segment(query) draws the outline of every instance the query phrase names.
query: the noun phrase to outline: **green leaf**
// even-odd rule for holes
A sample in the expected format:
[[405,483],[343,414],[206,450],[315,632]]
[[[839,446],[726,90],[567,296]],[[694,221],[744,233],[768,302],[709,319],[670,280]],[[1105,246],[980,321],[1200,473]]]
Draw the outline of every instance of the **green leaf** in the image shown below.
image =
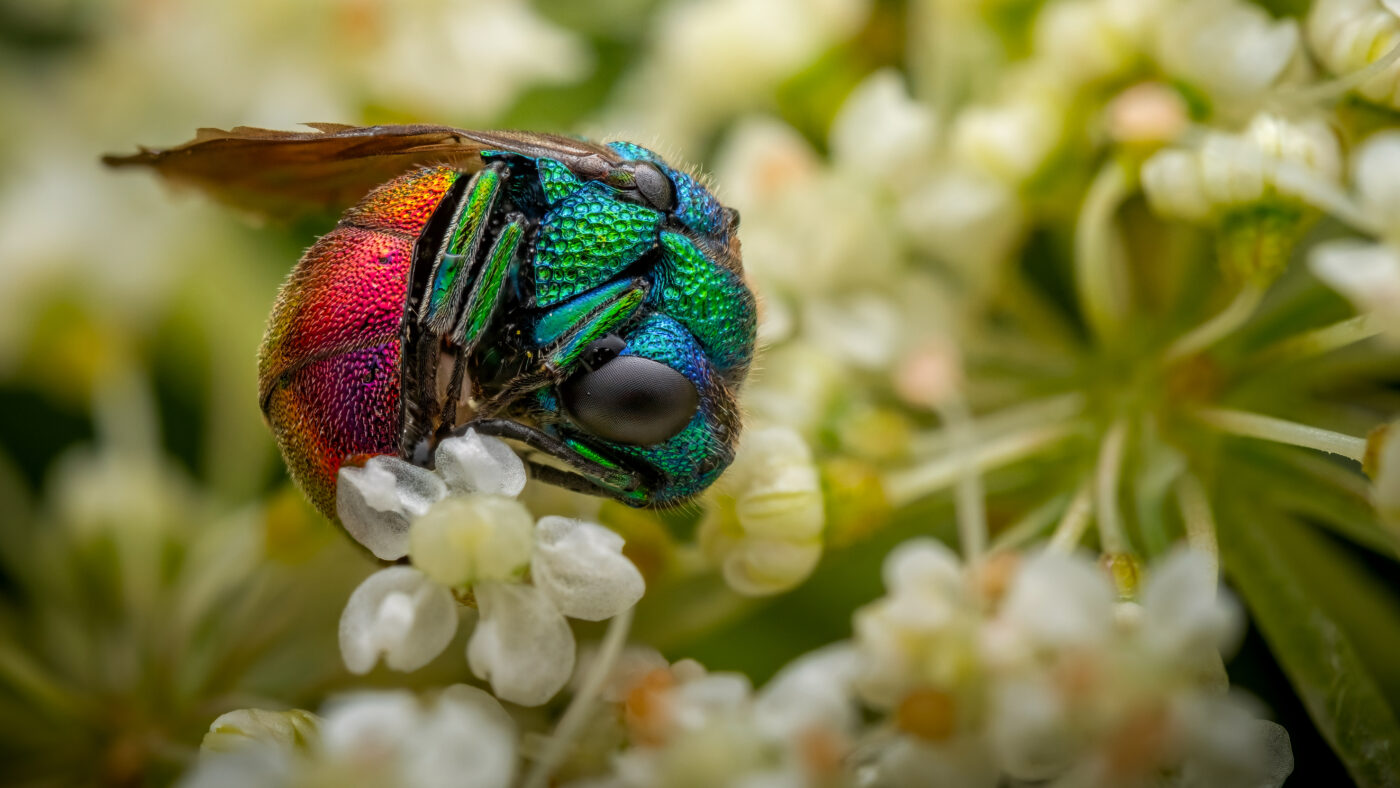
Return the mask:
[[1346,631],[1312,591],[1320,578],[1336,578],[1335,556],[1317,536],[1295,520],[1262,512],[1257,506],[1235,506],[1220,529],[1220,544],[1227,573],[1244,598],[1256,622],[1318,728],[1360,786],[1400,786],[1400,724]]

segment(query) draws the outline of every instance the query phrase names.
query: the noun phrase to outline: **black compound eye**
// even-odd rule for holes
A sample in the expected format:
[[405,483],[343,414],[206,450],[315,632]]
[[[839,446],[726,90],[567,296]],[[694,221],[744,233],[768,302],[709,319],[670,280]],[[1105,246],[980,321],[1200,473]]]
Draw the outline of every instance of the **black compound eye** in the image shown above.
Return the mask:
[[683,375],[661,362],[637,356],[618,356],[595,369],[574,376],[561,386],[562,401],[569,415],[580,425],[596,436],[620,444],[647,446],[661,443],[680,432],[693,417],[699,407],[699,395],[694,385]]
[[676,201],[674,187],[668,176],[651,162],[640,161],[633,163],[633,175],[635,186],[639,194],[651,205],[661,211],[669,211],[675,208]]

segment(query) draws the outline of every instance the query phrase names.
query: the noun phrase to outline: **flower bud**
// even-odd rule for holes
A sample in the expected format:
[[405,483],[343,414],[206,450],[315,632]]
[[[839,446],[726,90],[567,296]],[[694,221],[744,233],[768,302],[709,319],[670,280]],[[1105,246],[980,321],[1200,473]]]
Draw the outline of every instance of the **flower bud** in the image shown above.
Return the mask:
[[524,506],[511,499],[494,495],[470,494],[443,499],[415,521],[410,531],[410,557],[414,565],[435,581],[449,587],[463,587],[482,580],[506,580],[520,575],[529,562],[534,539],[532,518]]

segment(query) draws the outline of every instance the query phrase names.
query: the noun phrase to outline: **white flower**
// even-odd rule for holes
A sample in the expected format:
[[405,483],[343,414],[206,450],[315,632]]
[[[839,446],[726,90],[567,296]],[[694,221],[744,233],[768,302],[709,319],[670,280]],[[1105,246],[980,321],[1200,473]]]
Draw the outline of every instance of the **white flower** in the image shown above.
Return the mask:
[[832,123],[829,139],[834,163],[859,178],[873,180],[884,184],[908,186],[916,183],[924,177],[930,165],[937,134],[937,120],[931,108],[911,99],[902,76],[896,71],[886,69],[873,73],[852,91]]
[[535,537],[533,520],[525,507],[512,499],[494,495],[468,494],[443,499],[413,522],[410,532],[410,557],[414,565],[434,581],[449,587],[466,587],[477,581],[510,579],[522,573],[530,561]]
[[473,673],[489,682],[494,693],[502,699],[528,706],[544,704],[566,685],[573,669],[576,648],[574,638],[564,617],[540,589],[525,584],[486,582],[475,588],[481,616],[468,644],[467,658]]
[[1351,239],[1322,242],[1312,249],[1309,261],[1312,272],[1325,283],[1349,299],[1360,312],[1369,313],[1392,341],[1400,341],[1400,188],[1396,185],[1400,175],[1400,132],[1389,131],[1372,135],[1353,155],[1351,166],[1358,212],[1367,229],[1379,235],[1380,244]]
[[[416,106],[426,115],[484,120],[498,117],[527,88],[538,83],[566,83],[580,80],[592,69],[592,54],[583,39],[548,22],[522,0],[441,0],[413,8],[412,12],[383,14],[374,33],[379,45],[361,58],[365,84],[376,94],[396,106]],[[458,78],[433,78],[445,74],[465,75]]]
[[1274,20],[1263,8],[1238,0],[1190,0],[1180,5],[1170,5],[1162,15],[1157,32],[1157,56],[1164,71],[1205,91],[1215,100],[1217,112],[1234,110],[1242,103],[1256,103],[1263,93],[1277,82],[1299,52],[1300,34],[1297,22],[1291,19]]
[[825,515],[817,470],[804,440],[794,431],[785,427],[761,427],[748,430],[742,439],[733,464],[706,499],[708,509],[700,526],[699,539],[708,556],[719,564],[728,585],[744,594],[772,593],[790,588],[807,577],[820,559]]
[[755,723],[764,734],[774,738],[792,738],[815,727],[825,727],[848,734],[856,729],[858,718],[852,688],[859,669],[859,655],[850,643],[837,642],[805,655],[788,664],[768,682],[758,694],[754,706]]
[[893,709],[914,688],[924,686],[947,688],[958,684],[973,665],[979,611],[965,593],[961,564],[954,553],[939,541],[925,538],[906,541],[888,555],[883,566],[887,595],[855,612],[853,626],[862,667],[857,684],[863,699],[878,708]]
[[431,507],[451,492],[462,493],[478,492],[499,496],[515,496],[524,487],[526,474],[523,463],[507,444],[493,437],[481,436],[469,429],[464,435],[446,439],[440,443],[435,453],[436,473],[390,455],[372,456],[363,467],[345,466],[340,469],[337,486],[337,515],[349,534],[381,559],[396,560],[408,554],[410,546],[409,527],[411,521],[426,514]]
[[527,476],[524,465],[511,447],[499,439],[479,435],[476,431],[468,429],[464,435],[442,441],[435,452],[435,469],[451,489],[508,497],[518,496],[526,484]]
[[1161,3],[1156,0],[1074,0],[1046,5],[1036,19],[1033,33],[1035,54],[1052,65],[1057,72],[1070,80],[1087,83],[1114,77],[1131,68],[1140,56],[1149,30],[1159,22]]
[[1334,133],[1321,121],[1292,122],[1270,115],[1258,115],[1240,135],[1211,132],[1197,148],[1161,150],[1146,161],[1142,168],[1142,186],[1153,208],[1162,216],[1201,221],[1281,195],[1309,202],[1318,201],[1316,184],[1329,184],[1339,178],[1341,155]]
[[498,697],[523,705],[539,705],[551,699],[568,681],[573,672],[576,645],[564,616],[593,620],[612,618],[635,604],[644,593],[644,581],[636,567],[621,554],[623,539],[601,525],[559,517],[543,517],[536,526],[536,548],[531,561],[532,585],[492,581],[478,583],[475,588],[481,616],[469,642],[466,656],[474,674],[489,681]]
[[412,518],[424,514],[433,503],[445,497],[447,489],[440,477],[428,470],[411,464],[389,454],[370,458],[363,467],[345,466],[340,469],[337,484],[337,514],[348,533],[382,560],[395,560],[407,554],[409,546],[408,528]]
[[1063,140],[1067,99],[1056,86],[1039,84],[1037,80],[1028,79],[1025,86],[1000,103],[971,106],[956,117],[952,131],[952,149],[955,162],[995,177],[1012,186],[1020,186],[1040,172]]
[[455,634],[458,617],[456,601],[445,587],[435,583],[417,569],[405,566],[394,566],[379,571],[369,577],[351,594],[340,620],[339,635],[341,653],[347,668],[353,673],[367,673],[382,656],[389,668],[401,671],[412,671],[426,665],[444,649]]
[[1340,240],[1320,244],[1311,251],[1310,268],[1317,277],[1352,301],[1359,311],[1373,314],[1392,339],[1400,338],[1400,253],[1388,246],[1354,240]]
[[1031,557],[1024,562],[1012,583],[1003,602],[999,618],[1020,633],[1033,648],[1060,649],[1076,647],[1092,647],[1102,644],[1110,635],[1115,592],[1107,577],[1093,563],[1082,558],[1045,551]]
[[[236,786],[353,785],[392,785],[414,788],[503,788],[512,784],[518,764],[515,722],[488,693],[465,685],[454,685],[439,692],[425,702],[406,691],[357,692],[332,698],[322,710],[323,718],[303,712],[274,713],[246,710],[229,713],[215,721],[205,741],[220,735],[232,725],[247,737],[234,749],[204,748],[197,766],[181,783],[186,788],[232,788]],[[287,726],[294,728],[295,746],[290,745]]]
[[321,759],[385,776],[387,782],[426,788],[437,786],[469,786],[473,788],[504,788],[512,782],[517,764],[515,724],[498,703],[485,692],[465,685],[455,685],[440,692],[433,703],[426,705],[406,691],[361,692],[336,698],[323,713]]
[[[1307,39],[1317,60],[1334,74],[1347,75],[1364,69],[1387,55],[1395,46],[1400,45],[1400,19],[1396,13],[1394,4],[1376,0],[1315,0],[1304,24]],[[1357,92],[1371,100],[1393,108],[1400,107],[1400,63],[1392,63],[1356,87]]]
[[283,747],[289,752],[316,746],[320,739],[319,727],[322,721],[316,715],[302,710],[276,711],[257,709],[240,709],[223,714],[215,719],[201,742],[201,752],[221,753],[234,752],[250,747],[273,745]]
[[1144,644],[1161,658],[1179,664],[1189,664],[1203,651],[1211,653],[1233,651],[1241,623],[1241,614],[1232,596],[1217,592],[1215,570],[1208,557],[1196,551],[1180,549],[1153,564],[1140,595],[1143,612],[1139,624]]
[[996,281],[996,275],[1023,235],[1025,223],[1021,203],[1014,188],[1003,180],[972,168],[957,167],[941,169],[927,179],[900,203],[898,216],[901,225],[918,248],[952,265],[982,290]]
[[536,552],[531,561],[532,583],[553,599],[564,616],[597,622],[612,617],[636,603],[644,593],[644,581],[639,571],[622,553],[624,539],[607,528],[579,520],[547,515],[536,526]]
[[622,88],[622,110],[609,120],[607,127],[632,130],[687,148],[717,122],[760,101],[784,78],[796,72],[835,43],[856,32],[868,13],[870,0],[699,0],[692,2],[667,5],[656,14],[652,29],[642,38],[650,44],[645,57]]
[[639,570],[622,554],[623,538],[598,524],[552,516],[533,524],[529,511],[508,496],[519,492],[524,482],[523,462],[505,443],[470,432],[444,441],[437,448],[435,473],[391,457],[374,457],[365,468],[341,470],[341,518],[357,523],[352,533],[366,545],[394,544],[393,553],[410,555],[414,567],[391,567],[373,575],[353,593],[341,620],[341,652],[351,672],[366,673],[382,654],[390,668],[408,671],[425,665],[447,645],[455,631],[457,616],[451,589],[474,592],[481,613],[466,652],[473,673],[488,680],[499,697],[527,706],[545,703],[563,687],[574,669],[575,642],[565,616],[590,620],[609,619],[636,604],[646,588]]

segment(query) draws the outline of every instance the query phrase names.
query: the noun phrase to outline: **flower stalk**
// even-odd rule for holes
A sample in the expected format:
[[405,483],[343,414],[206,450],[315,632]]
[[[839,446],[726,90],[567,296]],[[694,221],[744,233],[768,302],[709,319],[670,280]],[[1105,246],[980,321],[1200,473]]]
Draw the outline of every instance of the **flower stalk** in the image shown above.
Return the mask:
[[1366,448],[1366,439],[1311,426],[1244,411],[1219,408],[1202,408],[1193,412],[1194,417],[1208,425],[1228,434],[1259,439],[1317,450],[1342,456],[1360,463],[1364,459]]

